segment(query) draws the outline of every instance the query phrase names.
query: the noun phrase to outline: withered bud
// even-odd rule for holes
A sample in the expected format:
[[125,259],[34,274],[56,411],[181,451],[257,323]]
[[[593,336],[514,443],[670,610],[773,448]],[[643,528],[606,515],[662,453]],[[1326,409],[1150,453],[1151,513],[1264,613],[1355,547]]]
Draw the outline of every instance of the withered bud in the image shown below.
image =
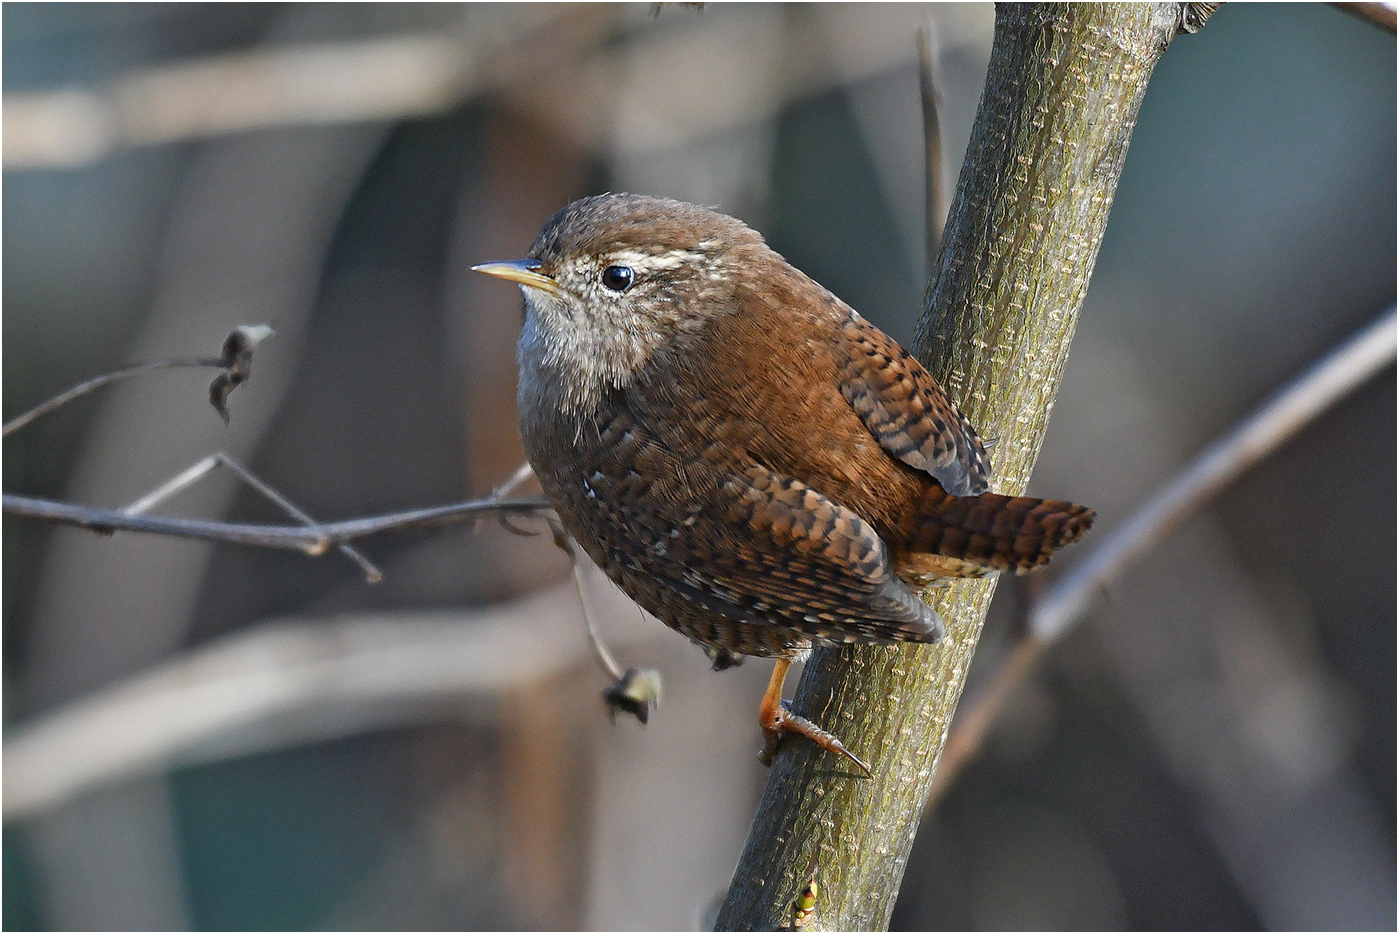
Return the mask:
[[659,706],[661,696],[662,680],[659,672],[649,668],[628,668],[620,679],[602,693],[614,722],[617,712],[632,714],[643,724],[648,722],[650,712]]
[[249,375],[253,349],[261,342],[276,333],[270,325],[239,325],[229,335],[222,346],[221,359],[226,369],[210,384],[209,391],[210,401],[227,425],[231,421],[226,403],[228,396],[234,388],[246,381]]

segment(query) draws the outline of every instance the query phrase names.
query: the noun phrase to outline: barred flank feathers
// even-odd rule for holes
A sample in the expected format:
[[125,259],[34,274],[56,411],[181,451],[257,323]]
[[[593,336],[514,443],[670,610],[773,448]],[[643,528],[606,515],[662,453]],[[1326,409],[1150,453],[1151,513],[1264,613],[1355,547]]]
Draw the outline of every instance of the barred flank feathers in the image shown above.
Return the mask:
[[925,495],[906,546],[908,551],[935,554],[964,560],[996,570],[1024,573],[1047,563],[1055,549],[1076,541],[1091,528],[1095,515],[1093,509],[1065,501],[1027,497],[1011,497],[990,493],[972,497],[955,497],[932,485]]

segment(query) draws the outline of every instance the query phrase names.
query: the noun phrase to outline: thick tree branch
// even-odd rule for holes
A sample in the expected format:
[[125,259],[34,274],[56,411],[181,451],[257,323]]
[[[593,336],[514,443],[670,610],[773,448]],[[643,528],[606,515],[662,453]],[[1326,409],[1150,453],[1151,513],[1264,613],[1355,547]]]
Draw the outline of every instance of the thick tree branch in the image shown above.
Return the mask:
[[[996,490],[1022,492],[1040,445],[1146,84],[1158,58],[1181,27],[1180,5],[1026,5],[1000,7],[988,78],[952,210],[920,340],[919,354],[983,434],[998,436]],[[992,581],[961,581],[937,593],[936,605],[949,625],[949,637],[937,647],[858,647],[814,652],[793,705],[796,711],[833,729],[874,767],[873,781],[857,781],[808,744],[787,744],[773,768],[718,923],[720,929],[771,929],[791,923],[792,903],[815,873],[821,895],[808,929],[872,930],[886,928],[927,793],[993,589]]]

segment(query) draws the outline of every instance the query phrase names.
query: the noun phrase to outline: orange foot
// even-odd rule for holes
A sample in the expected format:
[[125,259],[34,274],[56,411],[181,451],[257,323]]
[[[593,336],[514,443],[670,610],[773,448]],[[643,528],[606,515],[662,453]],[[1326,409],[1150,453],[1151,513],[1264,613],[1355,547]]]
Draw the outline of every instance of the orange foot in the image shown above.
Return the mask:
[[867,764],[855,755],[834,735],[805,718],[791,712],[782,700],[782,692],[786,674],[791,662],[786,659],[778,659],[759,711],[759,719],[765,741],[760,760],[764,765],[771,765],[783,735],[790,733],[804,736],[824,749],[846,757],[861,770],[866,778],[871,778],[872,774]]

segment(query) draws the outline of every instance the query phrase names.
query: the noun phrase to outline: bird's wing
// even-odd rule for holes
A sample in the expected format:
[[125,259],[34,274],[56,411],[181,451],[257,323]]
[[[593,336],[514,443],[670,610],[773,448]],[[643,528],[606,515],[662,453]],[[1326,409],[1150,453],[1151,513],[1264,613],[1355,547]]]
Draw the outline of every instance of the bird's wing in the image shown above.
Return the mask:
[[888,454],[934,477],[948,493],[958,496],[978,495],[987,491],[990,471],[985,450],[975,430],[924,367],[890,337],[854,313],[842,328],[841,388],[844,396]]
[[755,463],[720,466],[713,459],[694,455],[693,426],[676,418],[658,389],[652,399],[633,391],[628,403],[604,407],[596,418],[596,435],[587,430],[578,487],[558,491],[562,514],[575,513],[574,527],[598,562],[621,576],[624,588],[653,612],[674,624],[670,598],[646,593],[663,587],[665,594],[738,623],[788,628],[822,641],[934,642],[946,631],[941,619],[896,575],[887,546],[873,527],[857,514],[797,480]]
[[[756,465],[726,478],[714,491],[708,518],[739,534],[710,539],[703,562],[681,562],[669,582],[695,603],[742,622],[779,624],[824,641],[935,642],[946,630],[938,614],[918,598],[895,574],[887,547],[872,527],[856,514],[796,480]],[[708,521],[691,526],[699,536],[712,536],[716,530]]]

